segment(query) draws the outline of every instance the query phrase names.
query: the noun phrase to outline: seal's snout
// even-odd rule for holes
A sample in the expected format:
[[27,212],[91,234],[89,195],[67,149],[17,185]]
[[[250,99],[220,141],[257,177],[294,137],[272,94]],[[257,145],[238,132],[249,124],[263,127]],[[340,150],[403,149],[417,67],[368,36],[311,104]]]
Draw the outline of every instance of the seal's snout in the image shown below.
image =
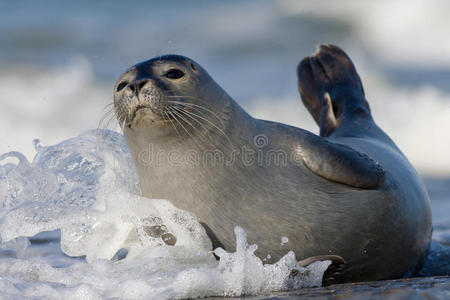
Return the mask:
[[141,81],[136,83],[136,87],[138,88],[137,92],[137,96],[140,102],[143,102],[149,106],[154,112],[159,114],[163,112],[164,107],[164,103],[163,99],[164,99],[162,91],[154,84],[150,81]]
[[121,123],[123,123],[131,127],[136,118],[142,119],[151,116],[152,121],[163,117],[164,105],[164,94],[152,78],[134,78],[126,75],[117,83],[114,98],[116,112]]
[[125,80],[121,81],[117,84],[116,90],[116,94],[124,93],[124,92],[130,95],[134,94],[135,96],[139,96],[140,91],[143,91],[147,85],[150,86],[150,80],[148,79],[137,79],[129,81]]
[[146,79],[142,80],[138,80],[134,81],[129,84],[129,88],[130,88],[132,92],[136,93],[138,96],[139,91],[143,89],[146,84],[147,84],[148,80],[144,80]]

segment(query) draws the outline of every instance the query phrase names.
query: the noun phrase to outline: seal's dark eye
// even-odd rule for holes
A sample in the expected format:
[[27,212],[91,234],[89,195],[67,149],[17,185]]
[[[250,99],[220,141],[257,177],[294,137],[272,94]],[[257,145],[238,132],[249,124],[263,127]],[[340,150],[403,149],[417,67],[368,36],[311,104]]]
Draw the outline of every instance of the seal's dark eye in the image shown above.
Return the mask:
[[117,87],[116,92],[120,92],[122,89],[126,87],[128,83],[127,81],[124,81],[120,83]]
[[180,70],[176,69],[172,69],[168,71],[165,75],[167,78],[172,79],[178,79],[184,76],[184,73]]

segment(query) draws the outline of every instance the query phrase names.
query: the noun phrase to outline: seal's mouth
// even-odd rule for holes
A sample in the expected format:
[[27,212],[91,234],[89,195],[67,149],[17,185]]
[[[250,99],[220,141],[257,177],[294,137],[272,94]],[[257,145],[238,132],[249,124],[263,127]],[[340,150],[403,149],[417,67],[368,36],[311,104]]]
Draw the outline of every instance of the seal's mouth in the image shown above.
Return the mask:
[[151,117],[149,118],[153,121],[152,122],[157,120],[161,118],[160,113],[158,113],[155,109],[148,105],[143,105],[141,104],[136,106],[129,116],[129,128],[135,122],[136,122],[138,118],[147,117]]
[[139,119],[144,118],[148,120],[152,123],[156,122],[160,123],[162,122],[169,121],[169,117],[164,117],[163,115],[163,111],[160,110],[151,106],[152,105],[139,104],[133,109],[129,115],[128,120],[129,120],[126,125],[130,128],[135,126],[140,122]]
[[130,120],[133,121],[138,114],[144,114],[149,111],[152,112],[153,112],[150,106],[144,105],[138,105],[134,110],[131,116]]

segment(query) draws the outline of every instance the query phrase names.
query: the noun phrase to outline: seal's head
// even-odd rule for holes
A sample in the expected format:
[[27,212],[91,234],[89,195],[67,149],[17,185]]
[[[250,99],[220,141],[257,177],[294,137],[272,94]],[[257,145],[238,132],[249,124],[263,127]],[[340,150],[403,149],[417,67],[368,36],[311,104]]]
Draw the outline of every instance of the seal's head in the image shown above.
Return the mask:
[[174,134],[174,124],[180,124],[180,120],[184,120],[184,126],[193,118],[199,118],[209,110],[217,110],[224,105],[224,101],[218,97],[210,97],[211,94],[225,94],[223,93],[212,93],[216,90],[221,89],[211,78],[203,68],[191,59],[177,55],[167,55],[148,60],[137,64],[121,75],[115,86],[114,103],[117,118],[124,131],[125,135],[144,131],[148,134],[155,136]]

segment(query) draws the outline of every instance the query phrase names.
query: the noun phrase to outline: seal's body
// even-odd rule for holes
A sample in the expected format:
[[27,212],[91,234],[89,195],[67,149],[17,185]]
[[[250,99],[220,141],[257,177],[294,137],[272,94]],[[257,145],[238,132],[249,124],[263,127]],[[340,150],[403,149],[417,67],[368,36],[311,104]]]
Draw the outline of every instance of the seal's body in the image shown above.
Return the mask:
[[[299,88],[303,101],[321,127],[321,136],[287,125],[253,118],[222,90],[199,65],[187,58],[179,56],[165,56],[138,64],[122,75],[116,85],[115,108],[137,168],[144,197],[169,199],[175,206],[195,213],[204,225],[215,246],[222,246],[228,250],[234,250],[234,226],[238,225],[246,230],[249,242],[259,245],[256,254],[272,263],[290,250],[294,250],[298,259],[319,255],[340,255],[346,262],[345,266],[333,275],[337,282],[397,278],[414,271],[424,257],[431,238],[431,217],[428,195],[417,173],[391,139],[374,123],[358,76],[349,58],[336,46],[322,45],[317,53],[303,60],[298,67]],[[280,243],[280,237],[288,237],[288,243]]]

